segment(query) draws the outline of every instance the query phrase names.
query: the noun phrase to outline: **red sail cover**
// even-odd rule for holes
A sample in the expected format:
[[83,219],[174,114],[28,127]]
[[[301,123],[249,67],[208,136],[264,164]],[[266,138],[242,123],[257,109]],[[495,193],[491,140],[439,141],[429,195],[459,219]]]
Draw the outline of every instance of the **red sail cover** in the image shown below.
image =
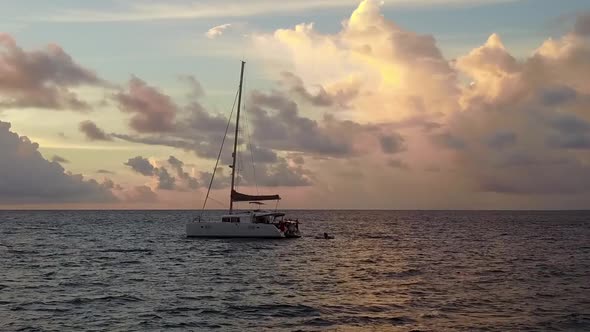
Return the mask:
[[279,200],[281,199],[279,195],[249,195],[237,192],[238,191],[232,190],[231,195],[231,197],[232,201],[236,202],[253,201],[262,201],[275,200]]

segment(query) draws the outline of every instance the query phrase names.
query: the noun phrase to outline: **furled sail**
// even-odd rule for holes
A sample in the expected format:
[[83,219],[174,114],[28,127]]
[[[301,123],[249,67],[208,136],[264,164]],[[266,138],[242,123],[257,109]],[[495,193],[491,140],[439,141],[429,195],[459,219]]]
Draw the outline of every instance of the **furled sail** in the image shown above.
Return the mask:
[[278,195],[249,195],[237,192],[238,191],[232,190],[231,195],[231,200],[234,202],[256,201],[280,200],[282,198]]

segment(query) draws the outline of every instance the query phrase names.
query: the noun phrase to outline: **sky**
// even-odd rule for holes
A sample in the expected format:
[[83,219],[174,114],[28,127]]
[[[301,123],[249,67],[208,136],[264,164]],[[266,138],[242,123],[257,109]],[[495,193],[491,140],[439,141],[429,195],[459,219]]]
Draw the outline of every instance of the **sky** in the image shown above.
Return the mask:
[[[0,2],[0,209],[200,209],[204,200],[236,96],[241,60],[246,62],[238,160],[238,189],[247,194],[281,194],[280,208],[321,209],[590,209],[590,4],[585,0],[388,0],[209,1],[107,0],[98,2],[25,0]],[[207,208],[222,209],[229,207],[231,129],[219,162]]]

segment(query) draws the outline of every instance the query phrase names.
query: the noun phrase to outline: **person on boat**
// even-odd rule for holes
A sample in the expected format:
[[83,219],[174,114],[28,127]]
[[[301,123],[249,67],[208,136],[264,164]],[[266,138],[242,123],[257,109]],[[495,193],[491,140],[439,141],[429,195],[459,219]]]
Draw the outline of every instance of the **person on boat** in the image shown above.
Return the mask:
[[324,232],[324,239],[329,239],[329,237],[328,233]]

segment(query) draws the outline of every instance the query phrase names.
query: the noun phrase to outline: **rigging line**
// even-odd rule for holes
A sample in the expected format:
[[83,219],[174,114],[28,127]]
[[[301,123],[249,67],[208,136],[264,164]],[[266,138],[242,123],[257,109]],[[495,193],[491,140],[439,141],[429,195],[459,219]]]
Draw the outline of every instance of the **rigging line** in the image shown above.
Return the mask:
[[[253,143],[251,139],[249,127],[249,116],[245,117],[245,121],[246,132],[248,139],[248,145],[250,152],[252,164],[253,179],[255,184],[256,190],[257,195],[259,195],[259,189],[256,175],[255,166],[255,162],[253,150]],[[243,107],[245,111],[245,101]],[[248,112],[244,112],[245,115]]]
[[216,203],[217,203],[223,207],[223,208],[227,208],[227,204],[222,202],[218,200],[213,198],[214,197],[209,197],[209,199]]
[[211,178],[208,188],[205,200],[204,201],[199,217],[199,221],[200,221],[204,211],[207,201],[209,198],[210,192],[214,178],[216,173],[223,148],[230,125],[232,116],[234,111],[238,95],[237,91],[235,96],[231,111],[226,128],[222,141],[222,143],[219,152]]
[[[240,175],[242,172],[243,163],[241,151],[242,147],[240,143],[237,147],[236,156],[237,160],[236,161],[236,188],[239,189],[240,181],[241,180]],[[241,128],[239,128],[238,131],[241,132]]]

